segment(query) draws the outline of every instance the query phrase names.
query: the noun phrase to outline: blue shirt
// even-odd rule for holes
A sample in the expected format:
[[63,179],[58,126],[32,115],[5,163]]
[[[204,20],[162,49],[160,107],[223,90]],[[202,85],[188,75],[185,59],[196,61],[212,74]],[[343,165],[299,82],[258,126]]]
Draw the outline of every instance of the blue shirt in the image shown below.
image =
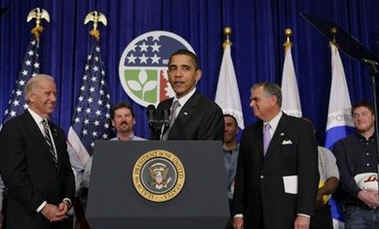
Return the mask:
[[229,151],[223,150],[224,154],[224,164],[226,171],[227,190],[229,199],[233,199],[234,188],[233,185],[234,178],[236,174],[237,164],[238,157],[239,151],[239,145],[238,143],[236,149]]

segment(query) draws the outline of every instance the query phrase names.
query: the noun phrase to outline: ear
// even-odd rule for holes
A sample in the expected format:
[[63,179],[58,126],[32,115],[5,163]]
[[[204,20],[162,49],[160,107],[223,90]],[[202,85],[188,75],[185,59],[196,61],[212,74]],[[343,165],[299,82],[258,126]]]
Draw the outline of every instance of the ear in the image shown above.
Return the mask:
[[276,96],[272,95],[271,97],[272,105],[273,105],[277,104],[277,100],[278,101]]
[[196,79],[195,77],[196,81],[197,83],[200,79],[202,74],[202,71],[199,69],[197,69],[196,72]]
[[28,99],[30,103],[33,103],[35,100],[35,94],[34,93],[30,93]]
[[115,127],[115,123],[114,120],[111,120],[112,126]]

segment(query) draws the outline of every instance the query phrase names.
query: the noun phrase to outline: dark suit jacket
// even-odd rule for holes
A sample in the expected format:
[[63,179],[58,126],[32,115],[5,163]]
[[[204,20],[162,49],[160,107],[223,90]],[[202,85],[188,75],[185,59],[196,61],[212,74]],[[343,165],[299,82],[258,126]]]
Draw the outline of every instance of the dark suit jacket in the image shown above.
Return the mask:
[[57,223],[51,223],[40,213],[35,212],[37,209],[45,200],[47,203],[58,204],[65,198],[73,199],[75,187],[74,178],[70,163],[64,134],[62,130],[56,127],[53,123],[49,123],[58,155],[58,166],[56,167],[50,155],[49,148],[38,126],[29,112],[27,111],[20,115],[6,122],[0,133],[0,170],[8,191],[6,229],[13,229],[27,228],[34,229],[71,228],[68,224],[67,220]]
[[[224,120],[222,111],[220,107],[212,101],[197,92],[195,92],[182,108],[175,121],[168,136],[168,140],[223,140],[224,126]],[[169,110],[173,101],[173,98],[161,102],[158,106],[157,113],[159,114],[164,110]],[[153,133],[152,139],[159,139],[159,133]]]
[[[233,215],[240,213],[244,214],[245,228],[286,229],[293,229],[297,213],[312,214],[315,206],[318,183],[319,178],[318,173],[318,164],[317,149],[312,128],[310,124],[303,120],[283,114],[279,122],[266,154],[266,156],[263,156],[263,122],[259,121],[244,130],[241,141],[237,171],[235,183],[235,193],[233,203]],[[284,176],[298,175],[298,194],[286,193],[284,189]]]

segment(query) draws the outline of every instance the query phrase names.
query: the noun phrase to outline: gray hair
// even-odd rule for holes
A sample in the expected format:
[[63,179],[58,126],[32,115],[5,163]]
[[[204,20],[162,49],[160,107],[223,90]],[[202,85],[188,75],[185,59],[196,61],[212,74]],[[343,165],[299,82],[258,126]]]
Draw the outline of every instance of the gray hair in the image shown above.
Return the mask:
[[263,87],[264,93],[269,96],[275,96],[277,99],[277,104],[280,108],[281,107],[282,101],[282,96],[281,89],[277,84],[269,82],[260,82],[262,83],[257,83],[253,85],[251,90],[255,90],[256,88]]
[[39,84],[40,81],[45,80],[50,80],[54,82],[55,82],[53,77],[47,74],[37,74],[29,79],[26,84],[24,90],[24,99],[27,104],[29,104],[30,100],[29,99],[32,93],[36,88]]

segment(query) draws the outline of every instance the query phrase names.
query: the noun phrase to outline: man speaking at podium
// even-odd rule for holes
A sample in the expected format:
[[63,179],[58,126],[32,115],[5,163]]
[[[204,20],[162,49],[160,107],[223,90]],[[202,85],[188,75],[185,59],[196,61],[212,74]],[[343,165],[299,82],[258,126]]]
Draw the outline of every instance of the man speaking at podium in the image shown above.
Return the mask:
[[220,107],[212,101],[200,94],[196,89],[196,85],[201,76],[201,72],[199,60],[195,54],[188,50],[183,49],[177,51],[170,56],[168,67],[168,78],[171,86],[175,92],[176,96],[160,103],[157,109],[157,113],[161,114],[165,111],[169,111],[169,125],[164,131],[162,137],[158,131],[152,133],[152,139],[171,140],[223,140],[224,124],[224,120],[222,111]]

